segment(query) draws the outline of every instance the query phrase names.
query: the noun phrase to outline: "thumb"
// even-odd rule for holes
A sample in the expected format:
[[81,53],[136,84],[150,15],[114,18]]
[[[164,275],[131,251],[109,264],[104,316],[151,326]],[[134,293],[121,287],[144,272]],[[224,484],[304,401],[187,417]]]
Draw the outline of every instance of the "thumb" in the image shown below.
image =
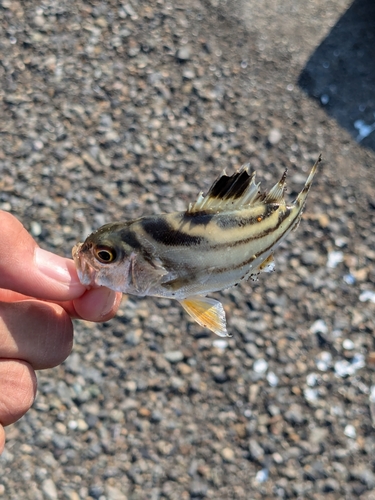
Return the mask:
[[40,248],[18,220],[7,212],[0,211],[0,288],[12,290],[30,296],[41,299],[61,301],[71,300],[79,297],[87,290],[79,281],[73,261],[56,255]]

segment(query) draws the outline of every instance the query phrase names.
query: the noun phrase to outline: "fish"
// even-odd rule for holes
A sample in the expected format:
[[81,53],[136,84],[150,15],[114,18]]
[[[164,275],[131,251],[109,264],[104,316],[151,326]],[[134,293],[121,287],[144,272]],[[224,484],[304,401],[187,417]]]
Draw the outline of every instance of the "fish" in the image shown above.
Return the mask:
[[273,254],[275,249],[299,223],[314,176],[321,159],[321,154],[312,168],[303,188],[292,203],[287,204],[284,197],[286,187],[287,169],[269,192],[261,192],[259,183],[255,182],[255,172],[251,172],[248,163],[230,176],[224,171],[204,195],[202,191],[194,203],[190,203],[186,211],[166,214],[146,216],[133,220],[120,221],[106,224],[88,236],[85,241],[74,246],[72,254],[81,283],[87,287],[104,286],[116,291],[143,297],[152,296],[176,299],[197,323],[222,337],[232,336],[227,331],[225,311],[221,302],[206,295],[237,285],[243,280],[256,279],[260,272],[272,272],[275,267]]

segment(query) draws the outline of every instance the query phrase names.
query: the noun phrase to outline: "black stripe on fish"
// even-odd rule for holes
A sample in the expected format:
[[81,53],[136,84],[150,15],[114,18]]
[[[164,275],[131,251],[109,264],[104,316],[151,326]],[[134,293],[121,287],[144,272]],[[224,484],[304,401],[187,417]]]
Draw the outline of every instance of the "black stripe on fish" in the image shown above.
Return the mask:
[[225,174],[216,180],[210,189],[208,195],[210,198],[229,199],[236,199],[240,198],[247,188],[251,182],[255,174],[250,175],[246,169],[242,169],[244,170],[237,172],[230,176],[225,175]]
[[206,240],[205,238],[198,236],[193,236],[187,233],[174,229],[163,217],[156,217],[154,218],[145,218],[140,220],[140,223],[144,231],[156,241],[156,242],[161,243],[167,246],[182,246],[197,245]]
[[199,212],[183,213],[181,219],[181,223],[184,224],[186,223],[193,227],[201,225],[202,226],[207,226],[215,215],[213,212],[203,210]]
[[261,215],[249,217],[229,216],[225,214],[217,216],[215,221],[217,226],[221,229],[232,229],[238,227],[243,227],[249,225],[256,224],[269,217],[279,208],[279,204],[270,204],[266,206],[266,210]]
[[[259,252],[255,254],[245,261],[236,264],[228,267],[216,268],[215,268],[210,271],[214,274],[218,274],[227,272],[235,270],[239,268],[250,264],[255,260],[262,254],[266,253],[274,247],[277,243],[279,241],[282,239],[285,233],[282,233],[275,241],[266,248]],[[245,277],[251,270],[250,268],[245,274]],[[254,269],[254,274],[259,271]],[[240,281],[242,281],[243,278],[242,277]]]
[[126,228],[121,229],[119,232],[119,236],[122,242],[126,243],[128,245],[134,249],[141,249],[142,247],[141,243],[139,241],[135,232],[126,227]]
[[223,243],[219,243],[210,247],[210,250],[216,250],[221,248],[230,246],[231,247],[235,247],[244,244],[250,243],[251,241],[259,239],[266,236],[274,231],[278,229],[283,222],[289,215],[291,209],[287,206],[285,212],[279,214],[279,219],[277,225],[273,226],[254,236],[249,237],[229,243],[227,242]]

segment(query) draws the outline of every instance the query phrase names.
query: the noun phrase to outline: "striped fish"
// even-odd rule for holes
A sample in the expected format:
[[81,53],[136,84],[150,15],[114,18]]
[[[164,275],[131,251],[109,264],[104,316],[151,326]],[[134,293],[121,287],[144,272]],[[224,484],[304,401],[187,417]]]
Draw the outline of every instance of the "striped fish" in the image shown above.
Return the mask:
[[224,173],[215,181],[206,195],[201,193],[195,203],[189,204],[188,211],[144,217],[134,220],[106,224],[89,236],[84,243],[77,244],[72,251],[80,281],[87,286],[105,286],[114,290],[141,296],[160,296],[178,300],[189,314],[202,326],[208,328],[220,336],[228,336],[224,309],[219,301],[206,297],[206,294],[233,286],[262,272],[271,272],[274,268],[273,251],[292,229],[298,226],[311,184],[321,158],[320,156],[312,168],[304,187],[293,203],[287,205],[284,199],[287,170],[269,192],[263,193],[255,182],[255,173],[250,173],[248,164],[229,177]]

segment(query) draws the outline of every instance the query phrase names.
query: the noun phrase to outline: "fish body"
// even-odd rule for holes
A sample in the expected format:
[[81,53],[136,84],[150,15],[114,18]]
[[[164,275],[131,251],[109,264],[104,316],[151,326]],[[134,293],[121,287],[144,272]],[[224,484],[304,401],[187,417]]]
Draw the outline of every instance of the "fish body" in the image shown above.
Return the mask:
[[227,336],[225,315],[221,302],[205,297],[209,293],[230,287],[259,273],[274,270],[273,253],[278,245],[299,223],[309,190],[319,162],[320,156],[312,169],[304,187],[294,202],[287,205],[284,198],[286,170],[278,183],[267,193],[261,193],[255,181],[255,173],[250,173],[248,164],[229,177],[224,172],[214,183],[207,194],[200,193],[197,201],[189,206],[186,211],[145,217],[134,220],[106,224],[89,236],[85,242],[74,247],[73,254],[80,280],[86,286],[105,286],[114,290],[141,296],[156,296],[176,299],[199,324],[210,329],[220,336]]

